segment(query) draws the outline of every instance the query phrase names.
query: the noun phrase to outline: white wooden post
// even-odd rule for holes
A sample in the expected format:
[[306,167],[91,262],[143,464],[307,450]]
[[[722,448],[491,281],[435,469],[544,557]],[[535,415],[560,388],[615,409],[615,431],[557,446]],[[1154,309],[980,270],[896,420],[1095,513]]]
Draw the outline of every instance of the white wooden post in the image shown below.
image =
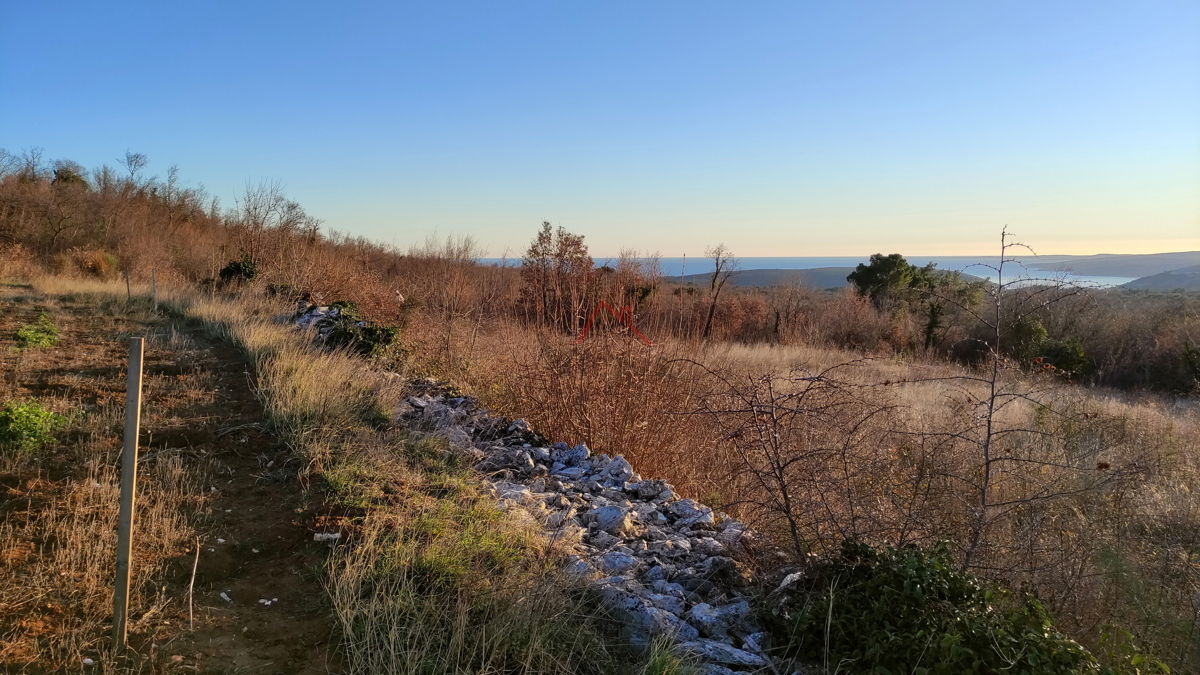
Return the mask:
[[144,345],[144,338],[135,337],[130,339],[127,384],[126,412],[120,483],[120,501],[118,519],[118,532],[112,637],[114,651],[121,652],[126,646],[129,586],[131,574],[130,563],[136,487],[138,440],[139,433]]

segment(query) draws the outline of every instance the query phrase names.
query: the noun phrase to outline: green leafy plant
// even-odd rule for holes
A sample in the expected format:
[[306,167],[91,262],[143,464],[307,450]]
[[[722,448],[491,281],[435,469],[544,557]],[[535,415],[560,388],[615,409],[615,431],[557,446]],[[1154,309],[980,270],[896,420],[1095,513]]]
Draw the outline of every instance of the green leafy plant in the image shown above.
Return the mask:
[[327,344],[333,347],[343,347],[361,355],[371,357],[383,355],[397,345],[401,328],[394,325],[384,325],[371,321],[364,320],[356,304],[348,301],[337,301],[330,306],[338,309],[338,314],[332,321],[332,329],[326,338]]
[[42,348],[55,346],[58,342],[59,329],[45,312],[41,312],[34,323],[23,325],[16,332],[14,337],[21,348]]
[[847,540],[836,557],[817,563],[809,572],[810,586],[777,598],[772,618],[774,638],[788,657],[823,666],[829,671],[879,674],[956,675],[995,673],[1038,675],[1101,673],[1096,660],[1081,646],[1056,631],[1041,604],[1031,596],[1020,596],[984,585],[974,577],[959,571],[945,544],[930,552],[913,547],[879,549]]
[[8,401],[0,411],[0,448],[10,454],[31,454],[53,440],[53,432],[65,426],[69,420],[65,417],[47,410],[36,400]]

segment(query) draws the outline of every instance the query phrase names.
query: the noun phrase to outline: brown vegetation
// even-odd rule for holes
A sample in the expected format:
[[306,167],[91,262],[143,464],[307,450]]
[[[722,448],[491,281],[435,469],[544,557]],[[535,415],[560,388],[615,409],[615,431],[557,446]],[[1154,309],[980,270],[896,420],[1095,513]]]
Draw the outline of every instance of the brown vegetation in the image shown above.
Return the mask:
[[[387,367],[450,380],[499,412],[525,417],[550,437],[628,456],[637,469],[747,520],[793,554],[793,563],[837,549],[845,537],[881,544],[949,542],[963,568],[1014,588],[1035,592],[1052,608],[1060,626],[1120,667],[1138,644],[1183,670],[1197,668],[1195,595],[1200,589],[1199,467],[1194,456],[1200,433],[1194,402],[1150,394],[1193,395],[1200,378],[1200,301],[1194,296],[993,286],[989,312],[934,285],[876,297],[798,288],[748,289],[690,286],[661,277],[655,258],[630,252],[601,267],[591,265],[582,237],[543,224],[519,269],[478,264],[481,253],[469,240],[434,241],[404,253],[362,241],[321,234],[314,221],[272,187],[251,189],[237,210],[222,213],[170,176],[167,183],[60,165],[58,174],[28,153],[0,177],[0,271],[27,276],[43,268],[99,279],[127,269],[136,283],[157,268],[159,280],[200,284],[214,304],[227,294],[278,305],[247,305],[261,316],[236,326],[197,300],[190,309],[221,325],[250,352],[263,378],[276,383],[262,394],[282,436],[321,472],[347,471],[361,485],[378,485],[377,465],[409,477],[409,460],[358,449],[347,433],[379,397],[367,370],[280,347],[279,328],[262,318],[296,301],[355,301],[368,319],[407,326]],[[577,332],[598,302],[631,309],[636,326],[656,343],[650,348],[630,338],[621,323],[602,314],[588,339],[576,345]],[[343,621],[370,606],[382,622],[395,620],[397,607],[349,602],[336,585]],[[354,589],[375,559],[363,551],[335,576]],[[385,510],[372,517],[401,530],[411,526],[410,515]],[[459,641],[455,649],[490,654],[481,642]]]

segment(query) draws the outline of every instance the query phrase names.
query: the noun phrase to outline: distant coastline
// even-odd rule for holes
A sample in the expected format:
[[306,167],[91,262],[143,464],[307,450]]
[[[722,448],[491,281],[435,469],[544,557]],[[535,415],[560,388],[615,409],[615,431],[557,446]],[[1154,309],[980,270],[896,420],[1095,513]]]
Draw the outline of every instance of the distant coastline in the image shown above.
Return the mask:
[[[1022,258],[1022,264],[1010,263],[1006,265],[1006,278],[1062,279],[1104,287],[1126,285],[1142,278],[1200,265],[1200,251],[1151,254],[1107,254],[1087,256],[1030,256]],[[783,284],[797,284],[818,288],[831,288],[845,285],[845,276],[858,264],[867,262],[869,256],[794,256],[790,257],[745,257],[739,259],[741,274],[734,284],[755,286]],[[995,259],[982,256],[905,256],[910,263],[921,266],[933,262],[939,269],[958,271],[982,278],[995,279]],[[685,282],[696,282],[692,276],[712,273],[713,262],[705,257],[662,257],[660,261],[661,270],[666,277],[683,277]],[[484,258],[481,263],[519,265],[519,258]],[[595,258],[596,265],[612,264],[613,259]]]

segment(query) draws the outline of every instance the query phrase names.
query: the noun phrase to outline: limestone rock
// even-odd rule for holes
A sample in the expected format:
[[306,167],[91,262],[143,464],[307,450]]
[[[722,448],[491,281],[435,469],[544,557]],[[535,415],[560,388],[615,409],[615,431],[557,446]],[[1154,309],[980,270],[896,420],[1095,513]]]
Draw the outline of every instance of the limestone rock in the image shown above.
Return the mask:
[[597,559],[598,567],[602,570],[610,574],[620,574],[636,568],[638,564],[637,560],[631,555],[621,552],[612,551],[602,555]]
[[676,647],[683,652],[711,662],[728,665],[751,667],[762,667],[767,665],[767,661],[762,657],[715,640],[701,639],[692,641],[682,642]]
[[672,503],[667,507],[670,513],[676,517],[676,524],[680,526],[712,526],[716,522],[712,509],[701,504],[691,499],[684,499]]
[[631,536],[637,533],[637,524],[634,516],[628,509],[614,505],[597,508],[588,514],[594,521],[599,529],[617,536]]

